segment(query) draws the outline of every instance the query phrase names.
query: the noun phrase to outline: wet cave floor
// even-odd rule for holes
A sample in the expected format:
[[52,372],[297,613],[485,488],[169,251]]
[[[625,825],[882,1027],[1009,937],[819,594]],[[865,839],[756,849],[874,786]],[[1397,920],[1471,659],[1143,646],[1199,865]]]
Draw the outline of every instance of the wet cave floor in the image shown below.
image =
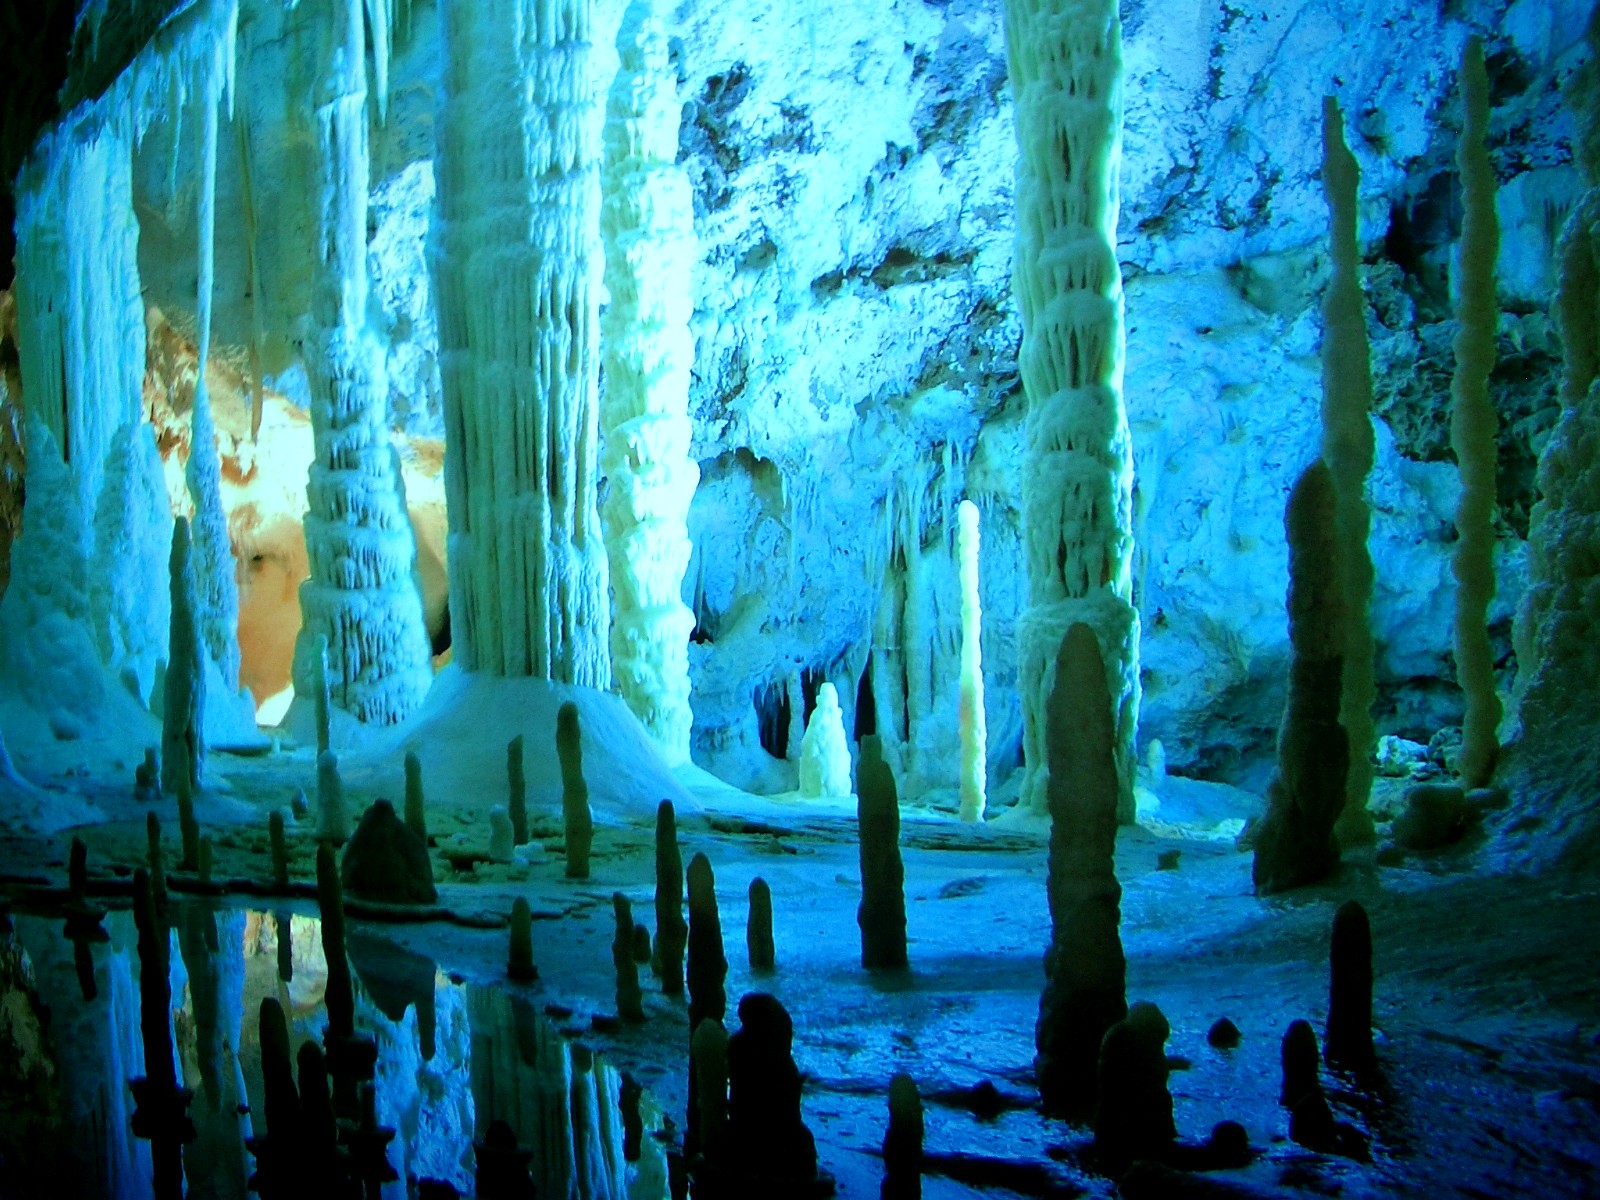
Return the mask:
[[[1477,874],[1470,849],[1380,869],[1370,851],[1352,856],[1334,882],[1263,901],[1251,895],[1249,856],[1226,843],[1160,835],[1136,826],[1120,832],[1117,856],[1129,1000],[1153,1000],[1170,1020],[1171,1089],[1180,1137],[1198,1142],[1222,1119],[1241,1122],[1258,1157],[1250,1167],[1207,1175],[1240,1195],[1593,1197],[1600,1190],[1600,884],[1592,878]],[[758,801],[753,818],[719,810],[679,820],[684,859],[703,851],[714,865],[728,963],[729,1028],[743,993],[771,991],[794,1016],[796,1061],[806,1080],[802,1110],[840,1197],[878,1197],[889,1077],[911,1073],[927,1107],[925,1197],[1118,1195],[1114,1182],[1085,1168],[1088,1130],[1039,1116],[1031,1063],[1047,927],[1044,826],[1001,822],[978,830],[906,807],[902,827],[911,971],[870,974],[860,969],[855,911],[860,892],[855,823],[846,810]],[[654,928],[652,829],[647,823],[598,825],[590,880],[565,880],[559,824],[529,798],[534,837],[547,851],[531,865],[454,868],[442,851],[471,836],[468,821],[429,811],[440,906],[454,919],[401,922],[350,916],[350,939],[366,947],[356,969],[358,993],[393,946],[437,965],[440,980],[522,999],[642,1084],[647,1095],[681,1126],[686,1086],[686,1004],[660,994],[644,967],[646,1022],[615,1022],[612,891],[631,897],[635,919]],[[1327,1006],[1327,936],[1335,908],[1354,897],[1369,909],[1373,929],[1379,1077],[1359,1082],[1323,1068],[1323,1083],[1337,1118],[1358,1128],[1371,1145],[1370,1163],[1310,1152],[1287,1140],[1288,1114],[1278,1106],[1280,1036],[1300,1016],[1321,1032]],[[227,792],[202,800],[197,815],[214,841],[218,882],[270,879],[264,813],[305,781],[306,764],[275,757],[226,763]],[[108,811],[112,822],[78,831],[89,845],[90,891],[114,910],[127,907],[128,867],[144,863],[144,810],[125,786],[66,780]],[[65,886],[66,836],[49,843],[0,842],[0,873],[19,931],[50,913],[43,888]],[[778,970],[759,976],[749,970],[744,943],[748,885],[758,875],[771,886]],[[518,895],[532,905],[537,983],[507,982],[505,915]],[[238,890],[185,903],[313,917],[315,900],[253,897]],[[310,819],[291,829],[292,878],[303,885],[315,875]],[[1225,1016],[1243,1033],[1237,1049],[1212,1048],[1206,1031]],[[170,869],[177,859],[177,820],[170,799],[158,801]],[[63,1031],[46,1026],[44,1057],[60,1056]],[[253,1042],[257,999],[246,997],[244,1042]],[[987,1081],[998,1094],[988,1108],[973,1095]],[[470,1164],[470,1127],[452,1152]]]

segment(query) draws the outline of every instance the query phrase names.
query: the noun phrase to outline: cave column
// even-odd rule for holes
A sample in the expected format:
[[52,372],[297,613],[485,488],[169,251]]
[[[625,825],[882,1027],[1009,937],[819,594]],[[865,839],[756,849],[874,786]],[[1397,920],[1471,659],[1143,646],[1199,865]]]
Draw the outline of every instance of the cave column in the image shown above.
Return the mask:
[[432,236],[447,450],[445,460],[452,637],[456,658],[465,670],[538,677],[603,689],[610,685],[608,569],[596,505],[599,270],[599,160],[590,45],[592,0],[445,0],[440,9],[444,57],[438,125],[437,198]]
[[1125,339],[1121,274],[1116,252],[1123,79],[1120,19],[1116,0],[1005,0],[1008,69],[1015,100],[1018,147],[1013,285],[1023,329],[1019,365],[1027,406],[1022,508],[1029,598],[1020,623],[1020,680],[1024,721],[1025,801],[1042,811],[1047,804],[1046,706],[1053,687],[1055,655],[1069,626],[1081,621],[1093,629],[1101,647],[1115,717],[1119,820],[1132,821],[1138,701],[1138,614],[1132,602],[1132,454],[1122,388]]
[[326,638],[330,700],[363,722],[386,724],[402,720],[421,703],[432,679],[430,649],[415,571],[416,547],[403,492],[399,457],[389,432],[387,382],[382,347],[368,326],[367,218],[369,165],[363,0],[318,0],[307,32],[318,42],[313,126],[315,236],[311,328],[305,340],[314,440],[305,530],[310,572],[299,593],[303,620],[295,655],[295,691],[309,696],[318,638]]
[[686,172],[676,164],[681,109],[669,53],[667,29],[657,0],[634,0],[627,10],[618,39],[620,68],[610,92],[604,136],[605,172],[601,227],[606,249],[605,398],[600,414],[608,489],[602,517],[617,607],[611,634],[612,663],[622,695],[673,765],[688,761],[692,721],[687,646],[696,620],[680,594],[692,548],[685,520],[700,474],[689,448],[693,430],[687,407],[695,343],[691,332],[693,267],[697,256],[691,188]]

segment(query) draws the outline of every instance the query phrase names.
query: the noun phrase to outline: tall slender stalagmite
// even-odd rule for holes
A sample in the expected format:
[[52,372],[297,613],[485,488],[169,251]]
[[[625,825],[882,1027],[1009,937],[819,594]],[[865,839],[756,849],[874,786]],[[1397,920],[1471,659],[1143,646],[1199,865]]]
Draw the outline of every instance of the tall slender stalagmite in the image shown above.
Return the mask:
[[1468,787],[1487,785],[1498,755],[1497,731],[1501,713],[1488,630],[1488,608],[1496,589],[1494,564],[1497,446],[1497,418],[1487,385],[1494,360],[1497,319],[1496,280],[1499,234],[1496,201],[1497,184],[1486,143],[1489,112],[1488,80],[1481,41],[1474,36],[1463,50],[1460,77],[1464,116],[1457,159],[1463,190],[1463,221],[1458,266],[1458,331],[1455,343],[1456,364],[1451,436],[1463,485],[1457,508],[1455,645],[1457,678],[1464,694],[1463,739],[1457,770]]
[[452,632],[455,659],[465,670],[546,678],[602,689],[610,683],[608,569],[596,510],[599,248],[598,132],[590,67],[592,0],[446,0],[439,14],[444,52],[438,120],[437,197],[432,235],[446,437],[445,473]]
[[1116,254],[1123,81],[1120,17],[1116,0],[1005,0],[1008,71],[1014,92],[1018,146],[1014,285],[1023,328],[1019,365],[1028,407],[1022,508],[1030,601],[1020,626],[1026,800],[1042,811],[1048,804],[1047,709],[1058,646],[1070,625],[1086,622],[1099,638],[1115,717],[1119,820],[1132,821],[1138,688],[1139,620],[1132,601],[1132,454],[1122,388],[1125,339],[1121,274]]
[[365,723],[388,724],[405,718],[421,703],[432,680],[431,655],[415,573],[415,542],[400,479],[400,463],[388,429],[388,390],[383,347],[368,327],[367,219],[369,171],[365,39],[362,0],[317,0],[309,35],[317,39],[311,136],[314,162],[312,311],[305,349],[315,450],[307,491],[309,508],[304,521],[310,574],[299,590],[303,621],[297,643],[295,682],[299,694],[310,692],[318,639],[326,637],[328,682],[333,702]]
[[608,490],[603,516],[617,616],[611,632],[612,668],[623,696],[674,766],[688,761],[691,724],[687,647],[696,620],[680,594],[691,551],[686,518],[700,473],[690,449],[689,386],[694,353],[691,276],[696,257],[691,186],[686,172],[677,165],[680,113],[675,70],[669,59],[668,12],[658,0],[635,0],[626,10],[617,44],[621,65],[610,91],[604,135],[605,165],[601,227],[606,249],[606,285],[610,300],[603,323],[606,385],[600,416]]
[[1323,184],[1329,212],[1332,276],[1324,302],[1322,455],[1332,474],[1345,603],[1346,630],[1340,721],[1349,738],[1349,768],[1344,809],[1336,829],[1340,842],[1349,845],[1373,841],[1375,830],[1367,808],[1374,771],[1371,761],[1376,735],[1371,709],[1375,697],[1374,648],[1369,609],[1375,575],[1368,545],[1371,515],[1363,490],[1376,453],[1371,422],[1372,386],[1357,232],[1359,170],[1345,142],[1342,114],[1334,97],[1326,97],[1323,118]]
[[961,601],[961,620],[959,728],[961,742],[960,815],[964,821],[978,822],[983,820],[986,806],[986,781],[987,739],[981,647],[981,606],[978,571],[980,540],[978,507],[969,500],[963,500],[959,507],[957,549]]

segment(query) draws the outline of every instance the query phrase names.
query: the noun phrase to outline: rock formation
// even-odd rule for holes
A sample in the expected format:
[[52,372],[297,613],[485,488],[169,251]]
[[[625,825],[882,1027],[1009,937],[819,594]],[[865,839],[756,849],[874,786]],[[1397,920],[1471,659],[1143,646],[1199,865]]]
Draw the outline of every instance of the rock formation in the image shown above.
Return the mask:
[[1046,1111],[1085,1114],[1094,1101],[1100,1042],[1109,1028],[1127,1015],[1124,987],[1125,961],[1119,933],[1121,892],[1114,865],[1118,797],[1117,734],[1107,679],[1095,631],[1079,621],[1069,628],[1059,644],[1047,717],[1051,825],[1048,886],[1053,939],[1045,958],[1046,979],[1036,1030],[1035,1072]]
[[1123,292],[1117,245],[1123,105],[1122,31],[1118,5],[1112,0],[1005,0],[1007,70],[1014,96],[1017,146],[1016,231],[1012,281],[1024,332],[1018,363],[1028,405],[1022,510],[1029,600],[1019,627],[1026,802],[1043,811],[1048,802],[1050,669],[1067,628],[1085,622],[1100,640],[1115,733],[1119,820],[1132,821],[1139,686],[1139,619],[1132,602],[1133,462],[1123,387],[1124,343]]
[[923,1105],[915,1082],[909,1074],[897,1073],[890,1081],[888,1099],[889,1121],[883,1144],[885,1177],[881,1200],[920,1200],[923,1147],[925,1129]]
[[749,966],[753,973],[772,972],[776,966],[772,921],[772,902],[770,888],[764,879],[757,877],[749,885],[747,927],[747,949]]
[[514,841],[519,845],[527,843],[529,839],[526,802],[527,788],[523,762],[524,737],[520,734],[510,740],[507,746],[508,812],[512,825]]
[[904,870],[899,847],[899,802],[893,774],[883,759],[880,739],[874,735],[861,739],[857,786],[859,847],[862,893],[856,919],[861,932],[862,964],[865,969],[903,969],[908,965],[904,889]]
[[619,1016],[626,1021],[645,1021],[638,970],[634,955],[634,925],[630,901],[620,892],[614,892],[612,897],[615,923],[615,932],[611,948],[616,977],[616,998]]
[[739,1002],[740,1029],[731,1035],[728,1042],[729,1108],[727,1156],[730,1166],[755,1179],[772,1179],[786,1183],[807,1183],[817,1178],[816,1146],[801,1116],[801,1078],[792,1056],[793,1024],[783,1004],[767,993],[750,993]]
[[163,683],[163,728],[161,754],[161,781],[163,792],[175,793],[180,775],[187,777],[190,788],[200,788],[205,750],[204,728],[205,692],[204,652],[198,629],[188,521],[180,517],[174,524],[169,568],[170,620],[168,660]]
[[1099,1051],[1096,1104],[1093,1121],[1095,1154],[1102,1163],[1120,1168],[1137,1158],[1159,1158],[1176,1137],[1172,1101],[1167,1085],[1168,1069],[1165,1046],[1171,1027],[1158,1007],[1145,1001],[1131,1005],[1126,1016],[1106,1032]]
[[680,994],[684,986],[684,956],[688,933],[688,926],[683,915],[684,893],[684,875],[681,853],[677,841],[675,811],[671,801],[664,800],[658,805],[655,838],[655,897],[656,937],[654,958],[664,994]]
[[345,889],[353,897],[393,904],[431,904],[438,900],[427,846],[397,815],[389,801],[379,798],[365,812],[344,851],[341,866],[341,878]]
[[565,877],[576,879],[588,879],[593,835],[593,821],[589,806],[588,789],[583,773],[581,732],[577,706],[570,701],[563,704],[558,712],[556,742],[562,778],[562,805],[565,835],[566,863]]
[[815,707],[809,719],[801,742],[798,772],[800,794],[805,797],[849,796],[851,763],[837,692],[832,683],[824,682],[817,687]]
[[516,982],[530,982],[537,978],[538,972],[533,960],[531,928],[531,910],[526,898],[518,897],[513,904],[510,921],[510,945],[507,975]]
[[1317,881],[1331,874],[1340,859],[1334,826],[1349,802],[1345,779],[1351,757],[1350,742],[1339,719],[1344,649],[1348,646],[1339,562],[1343,547],[1336,525],[1337,501],[1331,470],[1320,460],[1305,470],[1291,494],[1285,521],[1290,549],[1289,619],[1293,651],[1287,702],[1279,734],[1278,773],[1270,787],[1267,812],[1254,831],[1253,879],[1258,893],[1271,893]]
[[1372,1032],[1372,998],[1373,978],[1371,926],[1366,911],[1359,902],[1352,900],[1342,905],[1335,914],[1330,942],[1330,996],[1324,1052],[1329,1062],[1356,1070],[1369,1069],[1375,1062]]
[[987,775],[987,740],[981,644],[982,611],[979,584],[980,533],[978,508],[971,500],[963,500],[958,508],[959,522],[957,545],[961,599],[961,629],[959,726],[961,742],[960,815],[966,821],[982,821],[985,812]]

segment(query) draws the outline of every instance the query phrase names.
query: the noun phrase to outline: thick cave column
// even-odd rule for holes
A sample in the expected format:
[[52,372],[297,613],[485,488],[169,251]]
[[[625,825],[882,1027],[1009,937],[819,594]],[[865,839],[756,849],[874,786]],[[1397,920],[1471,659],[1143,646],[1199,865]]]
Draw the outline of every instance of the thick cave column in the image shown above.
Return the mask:
[[626,12],[618,41],[620,68],[610,91],[604,136],[605,172],[601,227],[606,249],[605,396],[600,414],[608,492],[602,515],[617,607],[611,634],[612,663],[622,695],[673,765],[688,761],[692,721],[687,646],[696,618],[682,599],[682,583],[692,549],[685,522],[700,472],[690,452],[689,384],[693,358],[691,273],[697,256],[690,182],[677,159],[681,107],[669,55],[667,28],[656,0],[634,0]]
[[452,635],[456,658],[465,670],[540,677],[602,689],[610,683],[608,571],[596,509],[599,244],[598,130],[591,79],[590,0],[445,0],[440,9],[444,57],[438,126],[437,201],[432,235],[447,450],[445,458]]
[[326,638],[330,700],[364,722],[387,724],[402,720],[421,703],[432,680],[431,654],[415,572],[416,546],[403,492],[399,459],[388,428],[388,391],[383,350],[368,327],[367,211],[369,171],[363,0],[322,0],[312,9],[311,36],[317,39],[315,108],[312,118],[316,226],[312,327],[305,341],[315,453],[310,472],[305,526],[310,575],[299,590],[303,621],[296,648],[295,691],[312,695],[312,660],[319,637]]
[[1019,366],[1028,403],[1023,515],[1029,598],[1020,627],[1026,801],[1041,811],[1047,804],[1046,706],[1053,687],[1055,655],[1068,628],[1079,621],[1091,626],[1099,640],[1115,712],[1119,820],[1132,820],[1137,715],[1139,620],[1132,602],[1132,455],[1122,388],[1125,343],[1121,275],[1116,253],[1122,113],[1121,25],[1116,0],[1005,0],[1008,69],[1015,98],[1018,153],[1016,191],[1017,229],[1013,281],[1023,329]]

